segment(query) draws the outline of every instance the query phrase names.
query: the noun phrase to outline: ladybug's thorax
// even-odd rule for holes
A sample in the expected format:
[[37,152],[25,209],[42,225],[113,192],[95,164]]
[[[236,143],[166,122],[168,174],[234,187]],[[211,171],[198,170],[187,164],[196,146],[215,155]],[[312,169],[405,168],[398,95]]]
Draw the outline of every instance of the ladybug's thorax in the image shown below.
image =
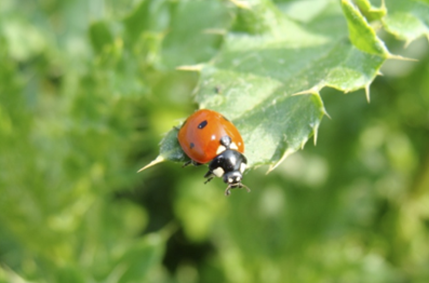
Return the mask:
[[242,176],[247,164],[247,160],[243,154],[235,150],[227,149],[218,155],[210,162],[209,167],[211,172],[218,177],[222,177],[225,183],[227,183],[233,186],[238,186],[241,184]]

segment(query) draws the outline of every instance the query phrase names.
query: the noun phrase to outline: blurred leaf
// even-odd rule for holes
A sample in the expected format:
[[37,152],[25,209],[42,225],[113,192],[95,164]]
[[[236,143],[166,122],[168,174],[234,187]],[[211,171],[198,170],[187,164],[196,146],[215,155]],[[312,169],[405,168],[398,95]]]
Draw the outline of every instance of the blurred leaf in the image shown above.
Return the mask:
[[46,39],[40,30],[36,27],[24,20],[13,19],[8,21],[0,21],[0,24],[3,24],[2,28],[7,42],[10,47],[9,49],[10,55],[14,59],[22,61],[30,58],[41,53],[45,49],[47,44]]
[[86,282],[81,270],[74,268],[70,266],[64,266],[66,267],[59,268],[56,273],[55,276],[55,281],[57,282],[72,283],[82,283]]
[[134,42],[141,37],[142,32],[163,32],[166,28],[170,19],[169,6],[171,5],[169,1],[162,0],[156,1],[142,0],[133,10],[129,15],[125,17],[123,21],[127,34],[127,38],[132,42]]
[[224,209],[225,207],[224,202],[226,201],[223,195],[216,190],[212,184],[208,184],[202,190],[201,185],[201,179],[192,176],[183,179],[181,186],[188,189],[177,192],[177,200],[174,208],[177,216],[181,221],[185,232],[188,237],[196,242],[203,242],[213,231],[216,220],[224,214],[229,214]]
[[166,33],[162,48],[162,54],[163,60],[168,67],[173,68],[183,65],[187,65],[199,63],[210,60],[215,55],[218,50],[222,40],[222,36],[226,31],[229,26],[231,20],[231,16],[226,6],[220,1],[178,1],[172,4],[171,20],[168,31]]
[[[111,281],[112,282],[118,282],[122,283],[131,282],[143,282],[149,278],[151,269],[157,267],[161,261],[164,251],[165,239],[162,239],[160,235],[154,234],[149,234],[142,239],[137,243],[129,247],[129,248],[120,259],[117,264],[117,268],[121,269],[122,271],[117,281]],[[112,280],[113,278],[108,279]]]
[[409,43],[419,37],[424,35],[429,38],[429,2],[418,1],[414,0],[406,1],[401,1],[387,0],[386,4],[388,11],[387,15],[383,19],[384,28],[389,32],[401,39],[405,40]]
[[99,52],[101,52],[105,46],[106,46],[113,43],[113,36],[107,23],[102,21],[101,21],[93,23],[90,27],[89,32],[89,33],[91,41],[93,48]]
[[29,283],[32,282],[25,279],[18,274],[14,272],[6,267],[2,266],[0,266],[0,283],[9,283],[14,282],[25,283]]
[[379,20],[386,15],[387,11],[384,5],[384,1],[382,1],[382,5],[378,8],[373,6],[369,0],[355,0],[356,4],[359,8],[360,10],[365,16],[368,20],[369,21]]
[[[0,248],[1,264],[19,274],[15,279],[13,273],[7,273],[9,283],[21,276],[33,282],[87,282],[101,279],[112,270],[117,249],[126,245],[131,246],[146,224],[145,213],[129,204],[109,201],[114,191],[127,188],[135,181],[136,175],[130,168],[127,153],[130,147],[131,133],[135,128],[133,112],[137,98],[118,94],[133,92],[132,86],[141,84],[135,73],[125,90],[117,91],[125,82],[117,87],[108,77],[117,79],[119,73],[114,74],[118,61],[125,66],[130,66],[127,62],[118,60],[122,54],[117,46],[104,50],[112,38],[107,33],[107,26],[95,26],[92,35],[101,37],[93,40],[103,52],[89,62],[81,57],[73,58],[79,64],[67,64],[68,51],[64,46],[58,47],[50,41],[45,42],[48,46],[43,54],[39,54],[39,41],[26,41],[26,56],[17,58],[10,56],[14,44],[4,33],[3,25],[0,26],[0,83],[0,196]],[[34,28],[21,30],[23,38],[31,39],[31,34],[46,22],[35,21]],[[84,42],[86,37],[75,35],[61,34],[71,42]],[[109,62],[103,61],[105,54],[112,55]],[[81,21],[81,17],[77,17],[76,22]],[[42,12],[37,9],[34,14]],[[58,40],[58,34],[53,35]]]

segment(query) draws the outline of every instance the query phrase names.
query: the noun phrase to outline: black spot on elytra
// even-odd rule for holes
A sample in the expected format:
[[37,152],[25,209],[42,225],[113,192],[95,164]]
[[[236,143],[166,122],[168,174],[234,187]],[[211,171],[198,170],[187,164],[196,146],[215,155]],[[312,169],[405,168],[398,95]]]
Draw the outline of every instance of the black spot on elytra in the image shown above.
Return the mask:
[[203,129],[207,124],[208,123],[207,120],[202,121],[198,126],[198,129]]
[[195,145],[193,145],[195,144],[191,142],[190,145],[190,149],[193,149]]

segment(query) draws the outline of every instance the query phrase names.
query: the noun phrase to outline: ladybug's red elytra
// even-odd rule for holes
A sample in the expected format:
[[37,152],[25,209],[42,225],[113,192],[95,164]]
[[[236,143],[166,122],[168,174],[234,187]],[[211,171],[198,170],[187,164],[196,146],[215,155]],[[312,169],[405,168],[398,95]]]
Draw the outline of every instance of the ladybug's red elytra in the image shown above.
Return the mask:
[[237,128],[227,119],[221,114],[212,110],[204,109],[195,112],[185,121],[179,130],[178,135],[178,140],[183,150],[192,161],[185,163],[185,166],[192,163],[196,165],[209,163],[209,171],[203,176],[207,178],[206,183],[215,177],[222,177],[224,182],[228,184],[225,194],[230,195],[230,189],[237,188],[245,188],[250,191],[246,186],[241,183],[242,175],[246,168],[247,160],[244,154],[244,142]]

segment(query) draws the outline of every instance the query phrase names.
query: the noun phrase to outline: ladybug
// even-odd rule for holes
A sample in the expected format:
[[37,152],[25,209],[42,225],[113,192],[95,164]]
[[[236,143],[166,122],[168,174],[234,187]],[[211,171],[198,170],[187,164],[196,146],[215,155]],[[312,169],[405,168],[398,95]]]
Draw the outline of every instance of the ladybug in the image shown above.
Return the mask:
[[225,195],[229,195],[231,189],[238,188],[245,188],[250,192],[249,188],[241,183],[242,175],[246,168],[247,164],[247,160],[244,154],[244,142],[237,128],[226,118],[221,114],[215,111],[206,109],[202,109],[197,111],[187,118],[187,119],[182,125],[178,132],[178,140],[181,147],[186,154],[191,160],[183,165],[186,166],[190,164],[199,165],[208,163],[209,171],[203,176],[208,179],[204,182],[207,183],[215,177],[221,177],[228,186],[225,191]]

